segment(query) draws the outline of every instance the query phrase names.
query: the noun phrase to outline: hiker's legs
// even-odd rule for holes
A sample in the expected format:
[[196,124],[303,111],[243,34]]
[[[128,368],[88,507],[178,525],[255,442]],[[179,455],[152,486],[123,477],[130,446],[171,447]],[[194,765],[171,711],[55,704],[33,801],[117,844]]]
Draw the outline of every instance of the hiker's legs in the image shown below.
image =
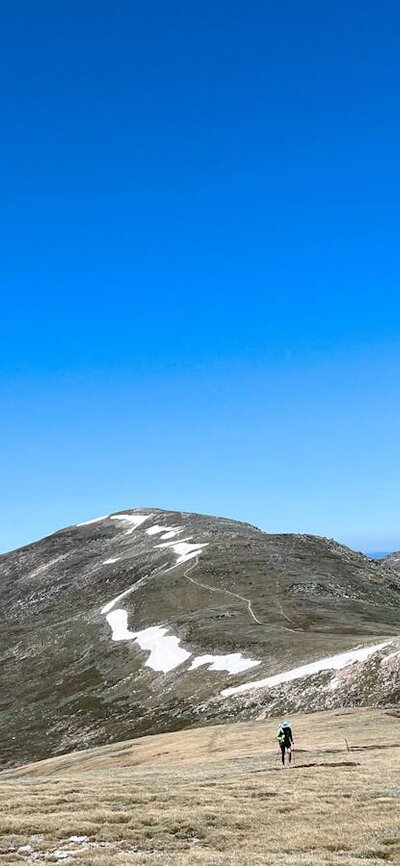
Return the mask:
[[287,747],[288,755],[289,764],[291,764],[292,760],[292,752],[291,747]]
[[284,743],[281,743],[280,746],[281,751],[281,755],[282,765],[286,764],[285,763],[285,748],[286,748]]

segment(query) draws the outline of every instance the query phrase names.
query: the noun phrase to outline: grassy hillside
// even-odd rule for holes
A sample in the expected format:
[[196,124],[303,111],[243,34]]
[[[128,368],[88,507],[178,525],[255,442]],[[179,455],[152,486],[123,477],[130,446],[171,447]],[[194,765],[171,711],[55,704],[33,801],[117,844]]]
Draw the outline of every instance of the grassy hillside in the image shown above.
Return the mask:
[[277,720],[233,724],[155,736],[62,756],[0,775],[0,863],[8,866],[19,863],[68,862],[73,866],[149,866],[167,864],[179,866],[321,866],[379,866],[400,861],[399,710],[364,710],[326,712],[292,717],[296,746],[295,767],[281,769],[273,738]]

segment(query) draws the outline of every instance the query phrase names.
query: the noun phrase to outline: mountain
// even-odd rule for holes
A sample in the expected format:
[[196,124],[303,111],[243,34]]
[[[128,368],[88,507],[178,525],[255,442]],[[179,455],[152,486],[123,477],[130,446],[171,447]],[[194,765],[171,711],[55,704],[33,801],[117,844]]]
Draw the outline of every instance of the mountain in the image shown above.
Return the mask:
[[399,699],[400,575],[389,561],[374,561],[331,540],[308,535],[266,534],[251,525],[209,516],[152,509],[133,509],[71,526],[30,545],[0,557],[0,601],[4,612],[0,640],[0,722],[1,766],[11,766],[76,749],[207,722],[269,714],[292,709],[306,710],[344,705],[393,702]]
[[384,563],[396,572],[400,573],[400,551],[394,552],[384,558]]

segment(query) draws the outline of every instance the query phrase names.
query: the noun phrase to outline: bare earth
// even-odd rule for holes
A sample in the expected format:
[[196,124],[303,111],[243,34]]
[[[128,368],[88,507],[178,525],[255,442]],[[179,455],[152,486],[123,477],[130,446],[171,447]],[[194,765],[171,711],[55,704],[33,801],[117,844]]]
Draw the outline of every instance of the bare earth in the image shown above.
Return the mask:
[[400,862],[400,813],[399,710],[340,710],[292,717],[296,746],[295,767],[282,769],[273,738],[277,720],[232,724],[154,736],[54,758],[0,775],[0,864],[52,862],[106,866],[133,864],[175,864],[179,866],[309,866],[362,866]]

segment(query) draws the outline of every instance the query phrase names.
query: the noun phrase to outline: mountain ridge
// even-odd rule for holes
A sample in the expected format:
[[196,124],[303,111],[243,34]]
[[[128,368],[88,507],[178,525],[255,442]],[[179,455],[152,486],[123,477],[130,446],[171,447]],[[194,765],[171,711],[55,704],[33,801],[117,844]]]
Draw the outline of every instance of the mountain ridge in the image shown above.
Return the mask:
[[[0,707],[1,759],[4,767],[79,747],[99,744],[149,732],[155,733],[258,712],[278,712],[291,704],[303,710],[352,700],[356,703],[398,700],[397,655],[384,666],[394,672],[381,690],[378,679],[358,691],[351,685],[328,688],[335,667],[317,671],[302,678],[239,693],[227,699],[223,692],[255,680],[268,681],[276,676],[366,647],[381,647],[364,660],[355,659],[350,668],[371,671],[393,652],[400,629],[400,576],[390,563],[373,561],[333,540],[310,535],[265,533],[248,523],[206,515],[142,508],[117,512],[61,529],[36,542],[0,556],[0,597],[5,610],[5,628],[0,636],[0,684],[3,697]],[[343,681],[341,667],[334,676]]]

